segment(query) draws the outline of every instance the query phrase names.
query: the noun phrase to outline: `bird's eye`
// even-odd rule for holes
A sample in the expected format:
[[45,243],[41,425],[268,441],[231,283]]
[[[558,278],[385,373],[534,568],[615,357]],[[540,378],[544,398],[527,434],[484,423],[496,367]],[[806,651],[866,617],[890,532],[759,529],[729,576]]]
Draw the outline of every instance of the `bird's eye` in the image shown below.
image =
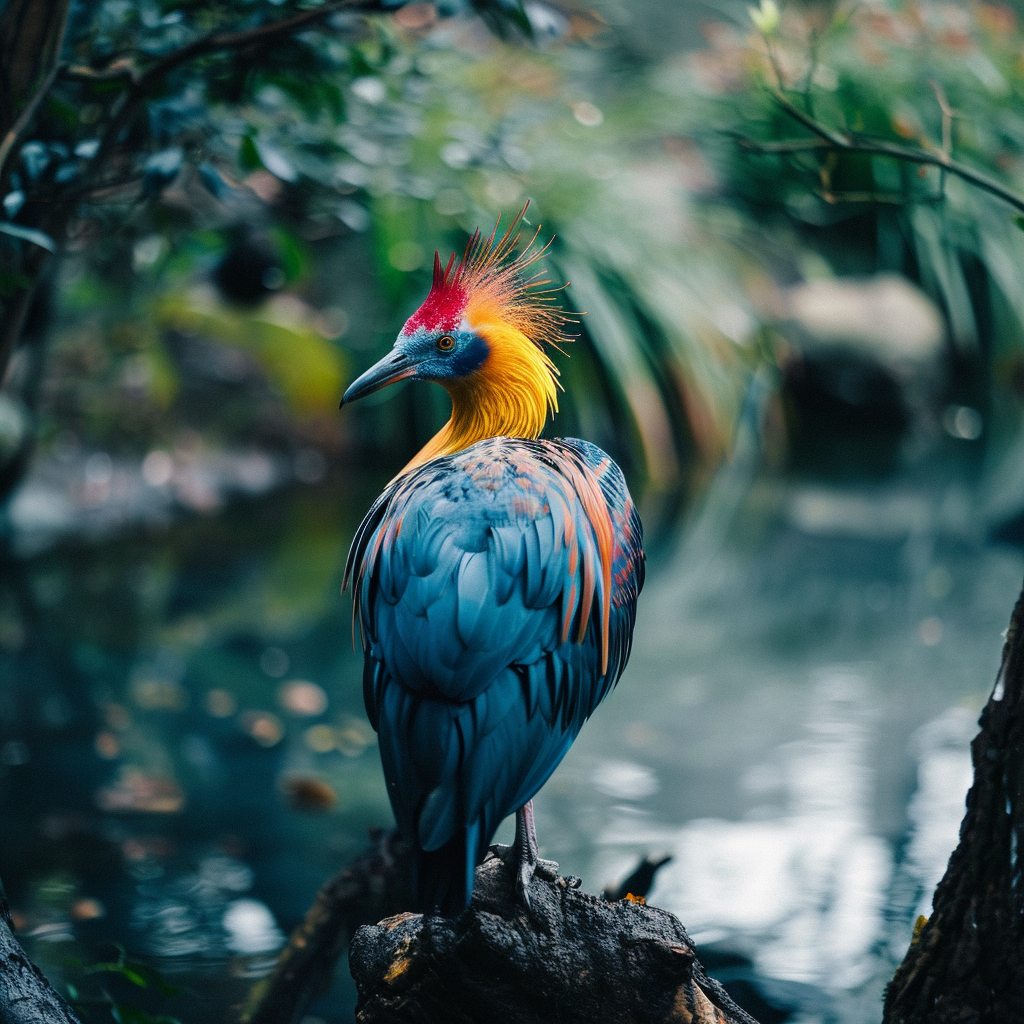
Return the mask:
[[438,339],[437,344],[438,349],[444,352],[451,351],[455,345],[455,341],[453,337],[445,335]]

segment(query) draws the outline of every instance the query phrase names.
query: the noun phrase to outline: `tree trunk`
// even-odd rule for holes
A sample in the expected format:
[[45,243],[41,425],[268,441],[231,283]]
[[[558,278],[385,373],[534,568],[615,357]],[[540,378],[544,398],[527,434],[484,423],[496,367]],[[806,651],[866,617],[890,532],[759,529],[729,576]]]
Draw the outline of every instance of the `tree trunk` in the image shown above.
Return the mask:
[[7,0],[0,21],[0,139],[4,136],[14,124],[21,109],[60,56],[71,0]]
[[701,967],[687,933],[675,916],[630,898],[611,903],[580,891],[567,879],[546,882],[536,878],[530,888],[530,910],[526,910],[517,899],[510,863],[495,856],[478,868],[470,909],[455,919],[404,914],[358,930],[350,948],[350,964],[359,994],[357,1024],[476,1024],[486,1020],[508,1024],[692,1024],[756,1024]]
[[884,1024],[1006,1024],[1024,1021],[1024,758],[1024,592],[1014,609],[1003,652],[1002,665],[992,694],[981,716],[981,731],[972,744],[974,778],[957,847],[933,898],[933,913],[917,934],[886,992]]
[[5,1024],[81,1024],[70,1007],[51,986],[39,970],[29,959],[13,935],[13,926],[6,897],[0,885],[0,1020]]

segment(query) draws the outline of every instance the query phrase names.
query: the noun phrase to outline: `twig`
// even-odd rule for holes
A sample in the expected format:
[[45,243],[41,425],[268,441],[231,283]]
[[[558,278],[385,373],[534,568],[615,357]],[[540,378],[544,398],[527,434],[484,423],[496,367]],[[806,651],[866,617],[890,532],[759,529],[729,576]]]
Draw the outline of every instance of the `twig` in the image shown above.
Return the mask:
[[906,162],[937,167],[1001,199],[1020,213],[1024,213],[1024,198],[1013,192],[986,175],[954,160],[946,153],[905,146],[874,138],[843,133],[830,128],[808,115],[777,91],[772,90],[773,97],[783,111],[814,134],[818,138],[762,142],[741,136],[735,136],[738,145],[750,152],[781,155],[811,152],[841,152],[883,156]]
[[[950,106],[944,90],[939,82],[932,79],[929,83],[935,94],[942,116],[941,128],[942,136],[942,152],[949,158],[952,152],[952,120],[955,113]],[[946,173],[946,167],[940,171],[940,192],[945,195]]]
[[[908,201],[905,194],[864,191],[816,191],[815,194],[824,201],[832,205],[840,203],[863,203],[903,206]],[[941,202],[944,198],[941,193],[919,197],[915,197],[915,201],[924,204],[936,204]]]
[[64,80],[91,83],[102,83],[116,81],[136,82],[137,78],[137,73],[131,61],[123,58],[102,69],[94,69],[87,66],[77,65],[65,67],[61,72],[61,76]]
[[9,157],[23,134],[29,126],[39,107],[49,92],[62,68],[61,64],[57,63],[44,78],[40,86],[25,106],[15,123],[0,143],[0,182],[5,178],[5,170]]

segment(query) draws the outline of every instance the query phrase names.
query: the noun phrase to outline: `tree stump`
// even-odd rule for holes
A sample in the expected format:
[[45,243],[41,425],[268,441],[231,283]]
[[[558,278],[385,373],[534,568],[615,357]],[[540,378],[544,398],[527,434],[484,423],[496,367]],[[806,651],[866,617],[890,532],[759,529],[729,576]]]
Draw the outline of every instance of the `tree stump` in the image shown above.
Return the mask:
[[471,906],[456,919],[404,913],[358,930],[350,947],[350,964],[359,994],[357,1024],[480,1024],[499,1020],[504,1024],[655,1024],[756,1024],[702,968],[684,927],[673,915],[628,898],[612,903],[579,891],[569,879],[548,882],[535,878],[529,890],[530,909],[523,908],[514,889],[508,851],[478,867]]

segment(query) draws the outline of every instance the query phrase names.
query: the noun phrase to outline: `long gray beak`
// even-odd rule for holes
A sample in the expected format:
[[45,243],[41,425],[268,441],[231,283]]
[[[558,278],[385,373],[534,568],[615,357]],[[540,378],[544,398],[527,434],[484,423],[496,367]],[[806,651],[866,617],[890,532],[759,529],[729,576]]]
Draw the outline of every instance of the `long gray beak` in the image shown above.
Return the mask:
[[369,395],[393,383],[414,376],[417,369],[416,364],[411,362],[407,354],[392,351],[355,380],[344,393],[339,408],[350,402]]

